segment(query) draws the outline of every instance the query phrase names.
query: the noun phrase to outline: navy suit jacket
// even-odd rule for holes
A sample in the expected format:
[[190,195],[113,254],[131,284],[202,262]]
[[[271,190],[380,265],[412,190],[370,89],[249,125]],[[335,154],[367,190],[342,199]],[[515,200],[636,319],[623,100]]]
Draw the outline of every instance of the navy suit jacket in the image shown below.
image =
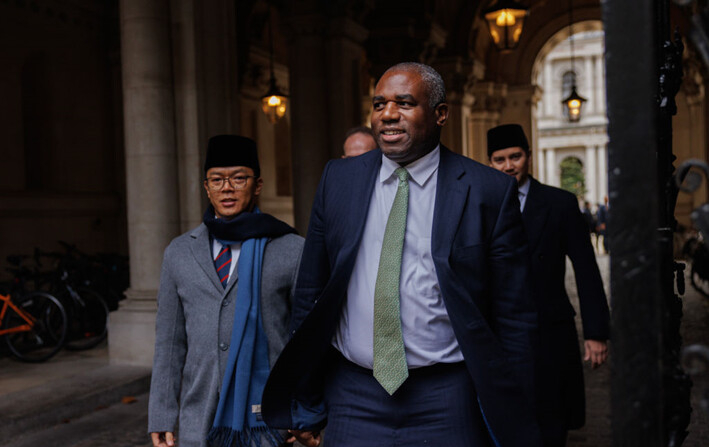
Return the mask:
[[[408,206],[430,206],[433,212],[432,255],[442,295],[466,364],[476,388],[480,405],[492,434],[502,446],[539,446],[539,433],[533,409],[533,347],[537,320],[536,310],[528,288],[528,253],[519,207],[516,184],[513,178],[441,147],[436,197],[434,204],[412,203]],[[325,410],[321,405],[323,383],[327,368],[332,337],[337,326],[363,231],[374,186],[380,171],[382,151],[374,150],[355,158],[334,160],[328,163],[322,176],[314,202],[296,287],[293,314],[293,335],[273,369],[263,395],[262,408],[264,419],[273,428],[318,429],[326,424],[326,413],[314,419],[301,415]]]

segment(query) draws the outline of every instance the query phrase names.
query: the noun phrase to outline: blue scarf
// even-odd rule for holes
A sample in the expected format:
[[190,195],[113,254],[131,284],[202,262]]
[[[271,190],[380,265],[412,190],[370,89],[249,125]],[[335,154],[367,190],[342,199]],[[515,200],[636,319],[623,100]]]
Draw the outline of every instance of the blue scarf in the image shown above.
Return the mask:
[[236,295],[234,324],[233,324],[228,358],[216,414],[207,438],[209,446],[230,447],[243,447],[262,446],[262,437],[266,440],[267,445],[277,446],[284,441],[278,432],[268,427],[260,419],[260,407],[263,390],[269,374],[268,341],[263,329],[260,308],[262,261],[268,237],[248,238],[242,244],[238,264],[238,286]]

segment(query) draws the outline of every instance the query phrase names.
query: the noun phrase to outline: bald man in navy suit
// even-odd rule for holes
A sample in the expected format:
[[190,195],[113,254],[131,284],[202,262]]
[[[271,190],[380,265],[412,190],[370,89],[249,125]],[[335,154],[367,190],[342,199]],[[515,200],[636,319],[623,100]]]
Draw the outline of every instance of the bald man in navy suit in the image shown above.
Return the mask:
[[[535,447],[541,443],[533,406],[533,351],[537,314],[527,286],[528,257],[514,179],[447,149],[439,142],[441,129],[448,117],[443,81],[437,72],[424,64],[406,63],[389,68],[378,82],[373,97],[372,128],[380,148],[354,158],[333,160],[325,168],[314,203],[295,292],[293,335],[270,375],[263,397],[263,417],[270,426],[291,429],[295,439],[310,447],[320,445],[319,431],[327,426],[324,436],[327,446],[369,447],[402,445]],[[396,251],[389,245],[390,228],[401,231]],[[393,297],[398,302],[381,312],[378,303]],[[394,294],[389,290],[391,273],[396,275]],[[381,325],[382,318],[393,325]]]

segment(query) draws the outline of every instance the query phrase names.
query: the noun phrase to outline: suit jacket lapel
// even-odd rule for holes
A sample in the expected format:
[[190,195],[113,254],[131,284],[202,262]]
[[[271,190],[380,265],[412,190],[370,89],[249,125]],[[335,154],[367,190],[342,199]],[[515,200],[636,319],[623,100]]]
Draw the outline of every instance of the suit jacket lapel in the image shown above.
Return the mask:
[[373,191],[378,178],[381,166],[381,151],[375,150],[379,155],[376,157],[361,157],[356,161],[361,164],[355,169],[349,170],[348,174],[350,175],[349,184],[352,186],[348,189],[353,196],[347,202],[340,204],[350,210],[344,214],[349,216],[345,234],[347,243],[342,246],[342,259],[354,259],[355,255],[354,251],[357,250],[360,244],[367,218]]
[[544,201],[542,197],[542,191],[541,184],[536,180],[529,176],[530,186],[524,209],[522,215],[523,221],[529,244],[530,253],[533,253],[536,249],[544,232],[543,230],[546,223],[549,212],[549,207]]
[[[224,288],[221,284],[215,268],[211,252],[211,243],[208,230],[203,223],[191,233],[192,240],[190,247],[193,256],[196,262],[203,270],[206,276],[219,292],[225,292],[231,287]],[[236,281],[237,269],[235,266],[233,276],[235,277],[228,280],[231,285]]]
[[436,259],[447,260],[451,250],[455,233],[462,215],[469,188],[461,179],[465,174],[465,170],[463,166],[455,161],[448,149],[441,145],[434,213],[432,228],[432,254]]

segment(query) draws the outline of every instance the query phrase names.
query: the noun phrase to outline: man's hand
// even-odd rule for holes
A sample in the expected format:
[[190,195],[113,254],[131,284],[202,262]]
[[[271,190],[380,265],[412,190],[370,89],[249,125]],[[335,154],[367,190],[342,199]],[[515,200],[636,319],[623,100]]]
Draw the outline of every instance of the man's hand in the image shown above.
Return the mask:
[[287,430],[292,435],[286,441],[287,443],[291,443],[297,440],[297,441],[307,447],[317,447],[321,444],[321,439],[320,432],[305,431],[295,430]]
[[172,432],[153,432],[149,435],[151,435],[152,442],[154,447],[171,447],[175,446],[175,442],[176,440]]
[[589,340],[585,340],[584,347],[585,348],[584,361],[591,361],[592,367],[594,369],[600,366],[607,361],[608,354],[607,341]]

